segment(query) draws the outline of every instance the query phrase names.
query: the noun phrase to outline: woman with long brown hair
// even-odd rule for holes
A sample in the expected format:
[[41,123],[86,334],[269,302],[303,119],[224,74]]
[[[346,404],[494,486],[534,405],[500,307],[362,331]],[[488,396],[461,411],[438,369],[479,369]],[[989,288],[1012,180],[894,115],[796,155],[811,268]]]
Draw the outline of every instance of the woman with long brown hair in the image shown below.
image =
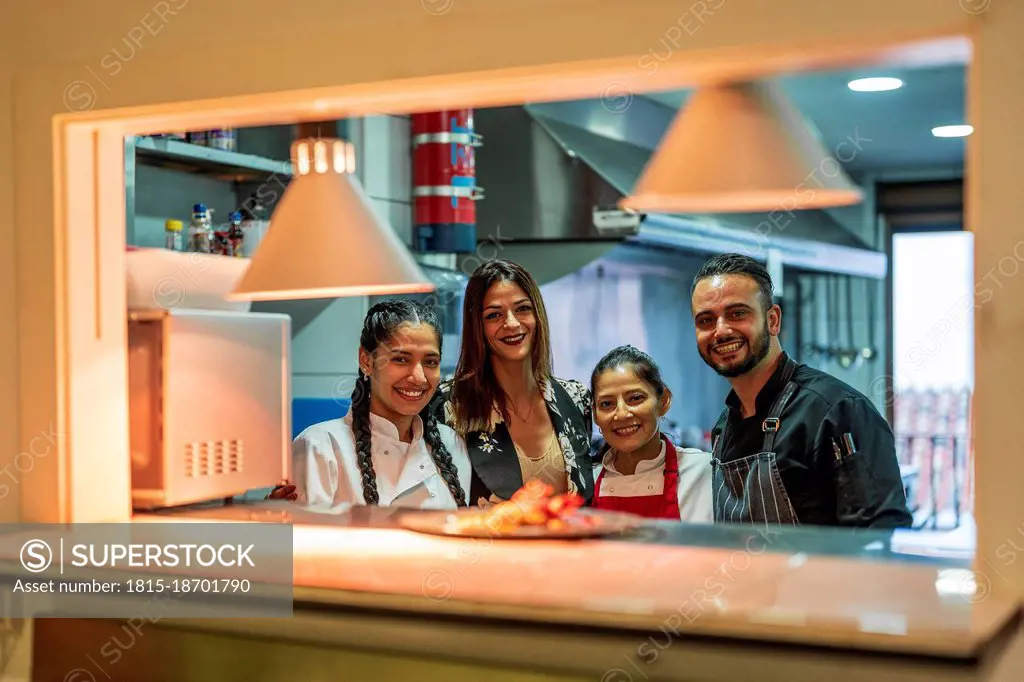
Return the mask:
[[574,492],[590,503],[594,488],[590,443],[592,428],[590,391],[581,382],[553,377],[548,322],[540,290],[532,276],[518,264],[497,258],[478,267],[469,279],[464,302],[462,344],[454,378],[440,387],[434,404],[446,423],[465,439],[472,467],[470,499],[480,505],[507,500],[529,480],[540,480],[552,486],[555,493]]

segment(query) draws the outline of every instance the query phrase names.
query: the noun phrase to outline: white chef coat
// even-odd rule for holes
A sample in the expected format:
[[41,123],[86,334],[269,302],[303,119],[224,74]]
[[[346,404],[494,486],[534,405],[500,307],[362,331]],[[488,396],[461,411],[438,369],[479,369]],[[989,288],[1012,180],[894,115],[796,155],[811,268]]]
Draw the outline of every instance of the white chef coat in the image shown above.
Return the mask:
[[[678,496],[681,521],[689,523],[714,523],[711,454],[698,449],[676,447],[679,472],[678,483]],[[659,455],[653,459],[638,462],[633,475],[625,475],[615,470],[614,465],[615,452],[611,449],[605,454],[600,465],[594,473],[595,482],[603,469],[604,473],[599,494],[603,497],[635,497],[661,494],[664,490],[664,471],[666,460],[666,446],[663,440]]]
[[[292,445],[294,483],[298,497],[297,502],[313,509],[326,509],[365,504],[350,411],[345,417],[314,424],[298,435]],[[371,456],[375,473],[380,506],[394,506],[427,509],[453,509],[458,506],[430,454],[430,449],[423,437],[423,422],[419,416],[414,417],[412,441],[408,443],[401,442],[397,427],[385,418],[370,413],[371,441]],[[450,427],[438,423],[441,439],[454,462],[463,491],[468,495],[471,478],[471,467],[465,443]]]

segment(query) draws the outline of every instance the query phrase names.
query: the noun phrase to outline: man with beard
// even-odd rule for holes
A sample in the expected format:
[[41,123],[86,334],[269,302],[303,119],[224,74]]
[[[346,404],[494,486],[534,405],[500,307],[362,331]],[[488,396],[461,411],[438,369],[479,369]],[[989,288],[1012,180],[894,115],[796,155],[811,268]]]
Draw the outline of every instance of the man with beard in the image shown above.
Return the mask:
[[690,295],[698,348],[704,361],[732,385],[725,409],[713,431],[714,500],[715,522],[890,528],[911,526],[890,426],[867,397],[833,376],[795,361],[779,345],[782,309],[773,302],[773,286],[767,270],[754,259],[737,254],[725,254],[708,259],[694,279]]

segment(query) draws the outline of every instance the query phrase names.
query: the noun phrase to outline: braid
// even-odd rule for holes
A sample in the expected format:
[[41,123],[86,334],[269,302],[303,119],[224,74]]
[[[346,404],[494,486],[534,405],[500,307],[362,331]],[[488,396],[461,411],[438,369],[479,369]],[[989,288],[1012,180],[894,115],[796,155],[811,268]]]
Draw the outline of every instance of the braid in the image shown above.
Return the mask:
[[364,497],[366,505],[376,505],[380,502],[372,459],[370,417],[370,377],[360,372],[359,379],[352,395],[351,413],[356,443],[357,463],[360,471]]
[[441,438],[436,417],[429,405],[420,415],[424,423],[424,439],[430,448],[432,458],[448,487],[458,506],[467,506],[466,497],[458,479],[458,473],[451,455],[447,450]]
[[[371,307],[366,315],[360,337],[360,349],[373,357],[380,346],[390,344],[397,329],[404,324],[425,324],[433,328],[437,338],[438,354],[443,341],[442,327],[433,308],[423,303],[393,299],[379,302]],[[360,370],[360,378],[352,397],[353,430],[356,437],[357,462],[361,473],[364,496],[367,505],[379,505],[379,494],[371,457],[370,406],[371,377]],[[429,403],[420,413],[424,429],[424,439],[431,450],[433,460],[458,505],[467,506],[466,497],[458,481],[458,474],[452,458],[441,440],[437,419]]]

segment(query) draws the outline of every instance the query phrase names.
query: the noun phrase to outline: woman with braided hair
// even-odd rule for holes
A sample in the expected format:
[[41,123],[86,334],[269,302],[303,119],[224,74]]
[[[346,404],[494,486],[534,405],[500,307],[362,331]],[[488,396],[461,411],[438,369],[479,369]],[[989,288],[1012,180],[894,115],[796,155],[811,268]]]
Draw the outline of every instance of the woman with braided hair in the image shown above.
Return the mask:
[[293,499],[315,510],[352,504],[411,507],[427,509],[451,509],[466,505],[471,473],[465,442],[427,410],[440,382],[441,328],[433,310],[423,305],[405,300],[386,300],[371,307],[366,316],[360,338],[359,377],[352,395],[352,405],[346,417],[316,424],[304,430],[293,442],[294,486],[284,486],[274,491],[271,497]]

